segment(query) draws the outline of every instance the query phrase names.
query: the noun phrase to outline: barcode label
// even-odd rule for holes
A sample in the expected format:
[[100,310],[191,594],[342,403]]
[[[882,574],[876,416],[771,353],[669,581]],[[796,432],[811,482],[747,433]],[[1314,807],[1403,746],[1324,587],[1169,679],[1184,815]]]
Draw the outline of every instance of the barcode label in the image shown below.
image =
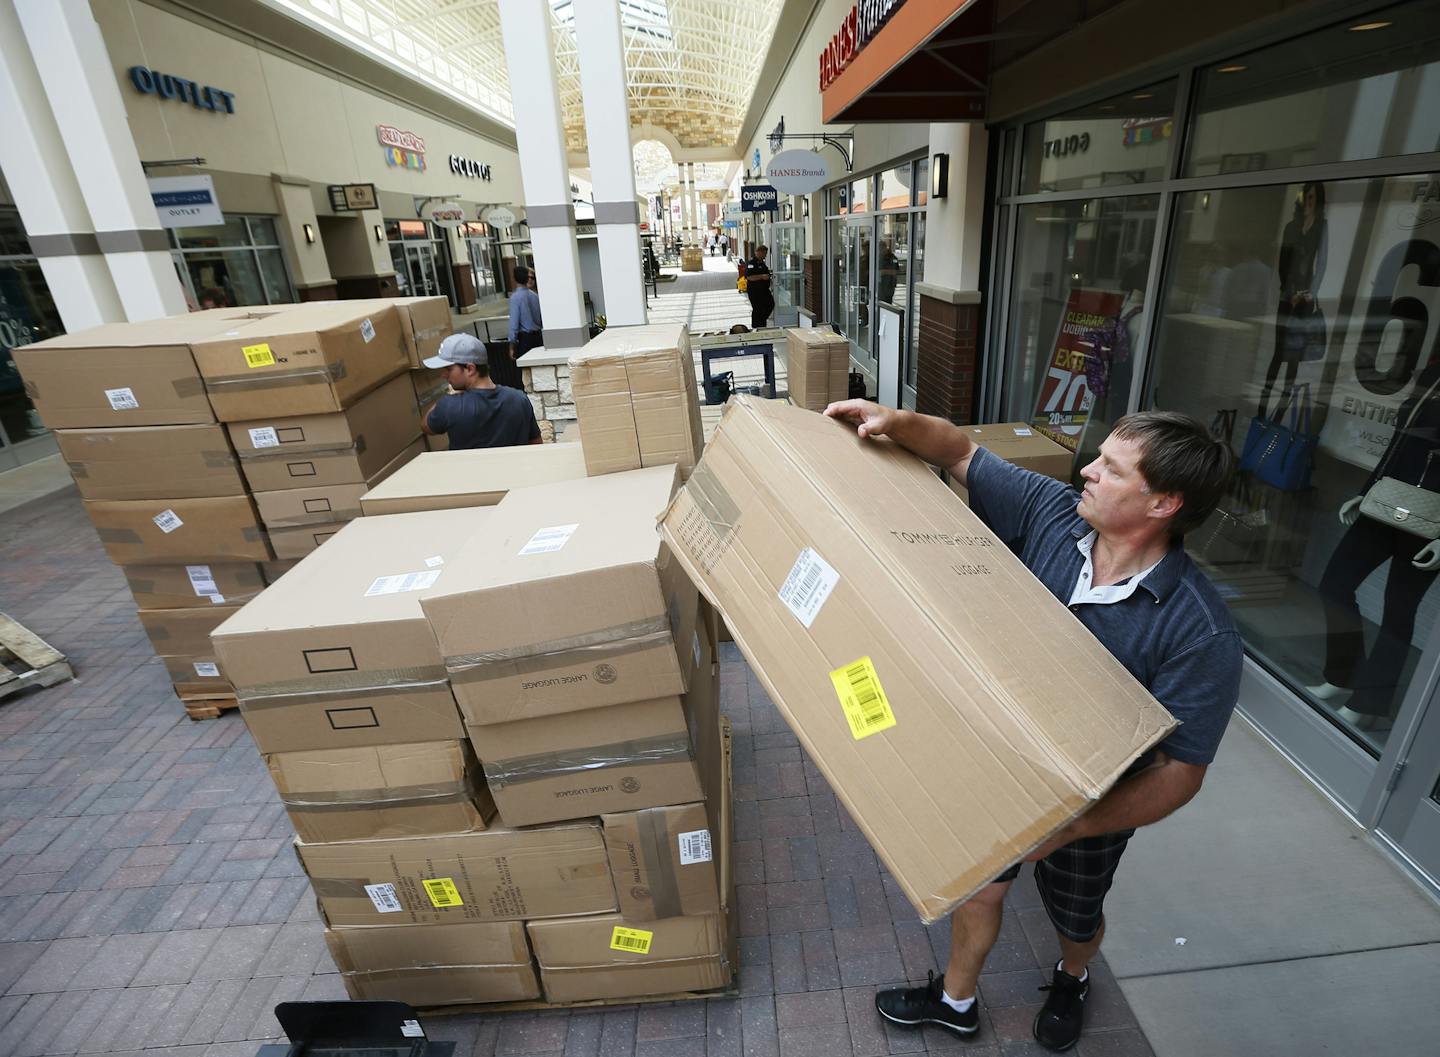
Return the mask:
[[807,547],[803,549],[779,591],[778,597],[808,630],[839,580],[838,573],[812,549]]
[[870,658],[865,657],[830,673],[832,682],[843,709],[853,737],[858,740],[895,726],[896,719],[879,681],[878,675]]
[[246,361],[247,367],[252,369],[264,366],[273,365],[276,361],[268,343],[258,343],[258,344],[242,347],[242,352]]
[[435,584],[443,569],[431,569],[426,571],[377,577],[365,592],[365,597],[369,597],[427,589]]
[[653,940],[653,932],[621,926],[615,926],[613,930],[610,945],[610,949],[631,953],[648,954]]
[[212,662],[194,662],[193,665],[196,675],[200,677],[219,677],[220,673],[218,665]]
[[168,534],[183,526],[183,522],[171,509],[166,509],[151,519],[163,533]]
[[140,405],[131,388],[108,389],[104,390],[107,400],[113,410],[125,410],[138,409]]
[[711,836],[707,829],[695,830],[678,834],[679,855],[682,866],[712,861],[713,854]]
[[218,593],[214,593],[207,596],[212,604],[222,604],[226,601],[224,596]]
[[249,428],[248,434],[255,449],[275,447],[280,445],[276,429],[272,427]]
[[401,1026],[401,1033],[403,1037],[412,1038],[426,1038],[419,1021],[413,1020],[403,1020]]
[[372,321],[367,317],[362,323],[360,327],[360,331],[363,341],[367,344],[371,342],[375,337],[376,332]]
[[197,596],[204,597],[218,594],[218,587],[215,581],[211,567],[207,565],[186,565],[186,571],[193,590]]
[[440,908],[463,906],[463,901],[452,878],[439,878],[421,881],[433,906]]
[[537,530],[524,547],[517,553],[522,556],[541,553],[552,553],[561,550],[579,526],[575,524],[546,527]]
[[1017,436],[1029,436],[1033,435],[1033,431],[1029,428],[1023,427],[1014,427],[1014,434]]
[[384,913],[401,912],[404,908],[399,900],[395,885],[391,883],[369,884],[363,886],[378,913]]
[[425,563],[428,568],[437,568],[444,565],[444,557],[436,555],[425,559]]

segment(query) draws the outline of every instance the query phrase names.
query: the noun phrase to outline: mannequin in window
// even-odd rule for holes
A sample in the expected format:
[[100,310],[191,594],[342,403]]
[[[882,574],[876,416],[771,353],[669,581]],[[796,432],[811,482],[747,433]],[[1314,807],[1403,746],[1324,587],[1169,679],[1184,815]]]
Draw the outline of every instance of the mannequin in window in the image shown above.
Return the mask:
[[[1348,690],[1352,696],[1336,711],[1345,719],[1367,730],[1394,716],[1403,669],[1413,635],[1417,608],[1440,568],[1440,541],[1430,541],[1359,513],[1364,494],[1383,475],[1440,492],[1440,358],[1431,358],[1397,413],[1396,429],[1385,452],[1358,495],[1346,501],[1339,510],[1339,520],[1347,528],[1330,559],[1319,585],[1327,621],[1324,682],[1306,689],[1319,700],[1333,702]],[[1388,560],[1381,624],[1372,647],[1367,655],[1356,593],[1363,580]]]
[[1277,267],[1281,288],[1276,314],[1274,351],[1268,367],[1259,407],[1259,417],[1266,418],[1270,394],[1282,365],[1286,373],[1283,391],[1289,392],[1295,383],[1299,364],[1304,356],[1303,341],[1295,340],[1317,310],[1315,296],[1325,274],[1328,252],[1328,226],[1325,216],[1325,192],[1323,183],[1313,182],[1305,184],[1291,220],[1284,229]]

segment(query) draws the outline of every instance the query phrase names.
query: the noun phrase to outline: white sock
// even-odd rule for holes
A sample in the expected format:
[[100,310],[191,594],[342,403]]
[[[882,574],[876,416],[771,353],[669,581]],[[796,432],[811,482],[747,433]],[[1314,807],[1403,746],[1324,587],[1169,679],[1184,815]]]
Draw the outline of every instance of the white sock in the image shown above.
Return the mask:
[[974,996],[968,998],[960,999],[952,998],[942,990],[941,998],[944,1003],[957,1012],[963,1014],[969,1011],[974,1005],[976,1000]]
[[[1088,966],[1082,973],[1082,974],[1078,979],[1082,982],[1088,981]],[[1056,966],[1057,971],[1063,971],[1063,959],[1058,962]]]

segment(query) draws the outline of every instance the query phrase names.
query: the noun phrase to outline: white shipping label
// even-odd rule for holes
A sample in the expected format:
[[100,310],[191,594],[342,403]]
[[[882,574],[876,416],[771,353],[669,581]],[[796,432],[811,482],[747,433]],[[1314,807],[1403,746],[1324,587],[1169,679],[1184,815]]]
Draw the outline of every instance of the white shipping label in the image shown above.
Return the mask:
[[212,604],[223,604],[225,601],[225,596],[217,593],[213,593],[207,596]]
[[401,1032],[403,1037],[418,1038],[426,1038],[424,1032],[418,1020],[403,1020],[401,1026]]
[[104,391],[112,410],[127,410],[138,409],[140,405],[131,388],[108,389]]
[[555,552],[561,550],[579,526],[577,522],[576,524],[553,526],[539,529],[518,553],[521,556],[534,554]]
[[220,673],[218,665],[212,662],[194,662],[193,666],[197,676],[204,677],[219,677]]
[[695,830],[678,834],[678,843],[681,866],[712,861],[712,846],[711,835],[707,829]]
[[839,580],[838,573],[814,551],[808,547],[803,549],[778,593],[778,597],[807,629],[811,627],[820,610]]
[[433,569],[426,571],[377,577],[364,594],[368,597],[427,589],[435,583],[443,570]]
[[1029,428],[1021,427],[1015,427],[1013,431],[1016,436],[1029,436],[1033,435],[1033,431]]
[[255,449],[275,447],[280,445],[275,427],[261,427],[248,430],[252,445]]
[[372,322],[368,317],[361,323],[360,332],[365,343],[371,342],[375,337],[376,332]]
[[426,566],[430,568],[436,568],[444,565],[444,557],[436,555],[425,559]]
[[186,565],[186,571],[195,594],[202,597],[218,594],[218,587],[215,581],[211,567],[207,565]]
[[378,913],[384,913],[401,912],[404,908],[399,900],[395,885],[391,883],[381,883],[379,884],[368,884],[364,886],[366,892]]
[[166,509],[151,519],[163,533],[168,534],[183,526],[183,522],[171,509]]

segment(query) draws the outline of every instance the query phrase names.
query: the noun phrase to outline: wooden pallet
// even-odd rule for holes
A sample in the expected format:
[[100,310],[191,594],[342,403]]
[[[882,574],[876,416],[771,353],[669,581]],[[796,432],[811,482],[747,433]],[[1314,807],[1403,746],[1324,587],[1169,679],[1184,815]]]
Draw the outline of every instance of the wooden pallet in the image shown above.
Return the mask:
[[74,678],[73,670],[64,655],[7,615],[0,613],[0,698],[34,687],[48,687]]
[[186,698],[180,699],[190,719],[194,720],[219,718],[222,712],[238,708],[238,702],[232,694],[222,696]]

